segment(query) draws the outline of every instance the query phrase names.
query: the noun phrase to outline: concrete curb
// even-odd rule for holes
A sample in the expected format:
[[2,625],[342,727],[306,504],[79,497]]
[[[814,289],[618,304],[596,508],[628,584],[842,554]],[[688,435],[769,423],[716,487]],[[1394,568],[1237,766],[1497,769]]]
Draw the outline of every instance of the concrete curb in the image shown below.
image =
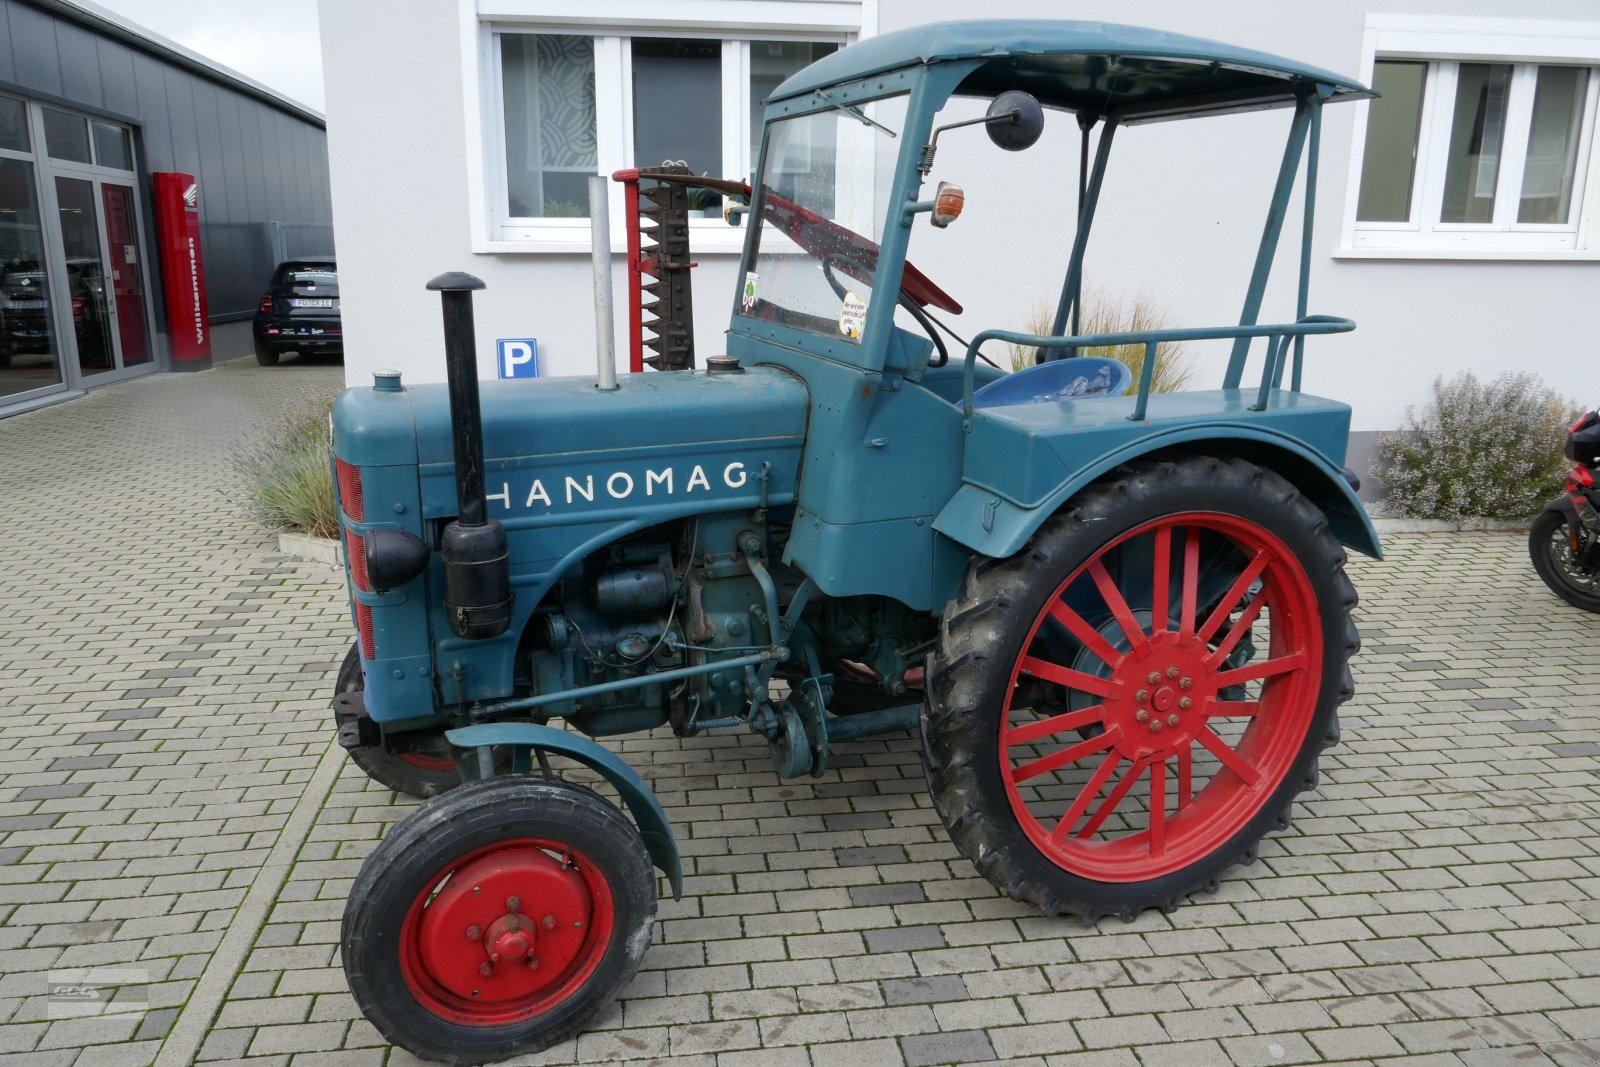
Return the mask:
[[278,548],[280,553],[290,557],[322,563],[336,567],[342,565],[342,551],[340,543],[336,540],[311,536],[306,534],[285,531],[278,534]]
[[1486,532],[1512,532],[1525,533],[1533,519],[1513,520],[1470,517],[1456,522],[1441,520],[1397,517],[1387,518],[1373,517],[1374,526],[1379,534]]

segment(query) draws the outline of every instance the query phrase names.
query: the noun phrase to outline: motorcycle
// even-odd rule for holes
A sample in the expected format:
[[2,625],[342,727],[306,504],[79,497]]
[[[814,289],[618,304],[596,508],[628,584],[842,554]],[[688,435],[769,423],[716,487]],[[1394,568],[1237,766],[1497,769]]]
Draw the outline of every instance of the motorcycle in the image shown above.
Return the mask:
[[1534,522],[1529,535],[1529,551],[1535,569],[1547,586],[1569,604],[1600,614],[1600,491],[1595,474],[1600,470],[1600,412],[1589,411],[1570,427],[1563,453],[1574,465],[1566,478],[1564,495],[1552,501]]

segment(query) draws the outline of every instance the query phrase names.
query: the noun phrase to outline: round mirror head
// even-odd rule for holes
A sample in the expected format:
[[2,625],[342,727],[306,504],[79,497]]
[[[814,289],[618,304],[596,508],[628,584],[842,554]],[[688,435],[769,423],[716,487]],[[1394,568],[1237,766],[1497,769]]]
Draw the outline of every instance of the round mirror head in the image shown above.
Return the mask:
[[1006,151],[1021,151],[1034,145],[1042,134],[1044,116],[1042,106],[1032,94],[1018,90],[1009,90],[996,97],[987,110],[988,121],[986,128],[991,141]]

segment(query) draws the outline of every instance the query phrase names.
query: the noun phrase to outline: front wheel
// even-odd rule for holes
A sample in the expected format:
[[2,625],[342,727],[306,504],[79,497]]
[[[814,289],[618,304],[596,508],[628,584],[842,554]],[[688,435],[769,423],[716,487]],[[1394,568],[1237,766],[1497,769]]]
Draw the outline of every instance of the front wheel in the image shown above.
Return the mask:
[[1345,556],[1318,510],[1279,475],[1242,461],[1178,453],[1168,460],[1135,462],[1090,488],[1010,559],[974,561],[960,595],[946,611],[932,664],[923,724],[925,764],[935,804],[956,846],[1000,889],[1051,914],[1134,916],[1146,907],[1172,908],[1193,891],[1213,888],[1228,866],[1252,861],[1262,836],[1285,825],[1294,795],[1315,785],[1318,755],[1338,738],[1337,707],[1352,691],[1348,660],[1360,644],[1350,614],[1357,597],[1344,572]]
[[1600,613],[1600,570],[1584,567],[1578,562],[1577,555],[1580,546],[1565,516],[1556,511],[1545,511],[1536,518],[1529,533],[1529,551],[1534,568],[1546,585],[1566,602],[1587,611]]
[[350,892],[342,927],[342,960],[352,993],[363,1014],[386,1039],[423,1059],[475,1065],[541,1049],[572,1036],[633,978],[649,944],[656,907],[654,871],[639,833],[623,813],[588,788],[556,779],[511,776],[470,783],[426,802],[395,827],[366,859]]

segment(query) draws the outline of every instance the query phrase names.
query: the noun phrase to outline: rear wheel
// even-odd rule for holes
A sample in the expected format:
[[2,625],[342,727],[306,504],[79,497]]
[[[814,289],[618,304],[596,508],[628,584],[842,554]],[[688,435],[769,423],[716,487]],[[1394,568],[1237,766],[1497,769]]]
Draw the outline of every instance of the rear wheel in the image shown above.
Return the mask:
[[1086,491],[1012,559],[975,561],[960,596],[946,611],[932,668],[923,725],[925,762],[936,805],[955,843],[996,887],[1051,914],[1132,916],[1146,907],[1173,908],[1190,892],[1212,888],[1228,866],[1252,861],[1265,833],[1286,826],[1294,795],[1315,785],[1318,753],[1338,738],[1336,708],[1352,691],[1347,659],[1360,644],[1349,614],[1356,598],[1323,515],[1280,476],[1243,461],[1180,455],[1131,465]]
[[1564,515],[1554,511],[1544,511],[1535,520],[1529,533],[1529,551],[1534,568],[1546,585],[1566,602],[1587,611],[1600,613],[1600,570],[1583,567],[1576,558],[1577,543]]
[[256,360],[260,366],[267,367],[278,366],[281,353],[264,349],[258,347],[255,351],[255,356]]
[[364,1015],[387,1040],[425,1059],[470,1065],[537,1051],[573,1035],[633,978],[649,944],[656,903],[653,869],[639,833],[622,812],[589,789],[555,779],[512,776],[476,782],[425,803],[392,830],[365,861],[349,895],[342,928],[342,959],[352,992]]
[[[351,761],[373,780],[397,792],[423,800],[460,785],[462,780],[441,733],[417,731],[390,737],[385,746],[365,746],[347,750]],[[343,661],[336,680],[336,694],[362,689],[364,685],[359,650],[353,643]],[[496,753],[497,770],[502,773],[510,768],[510,755]]]

